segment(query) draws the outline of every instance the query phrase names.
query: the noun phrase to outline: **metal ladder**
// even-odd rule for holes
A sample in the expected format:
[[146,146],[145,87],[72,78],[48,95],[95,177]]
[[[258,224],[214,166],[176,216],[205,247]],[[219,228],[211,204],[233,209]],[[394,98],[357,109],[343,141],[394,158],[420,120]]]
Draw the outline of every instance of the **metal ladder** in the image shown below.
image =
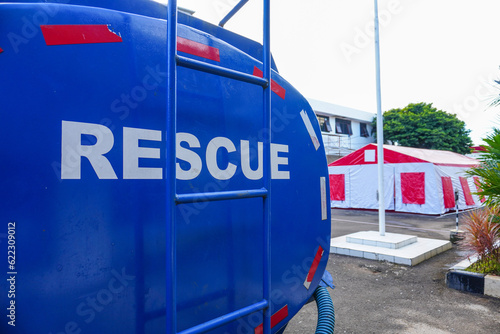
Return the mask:
[[[271,334],[271,316],[270,303],[271,281],[271,251],[270,246],[271,232],[270,228],[271,214],[270,200],[271,196],[271,177],[270,156],[271,134],[271,84],[270,19],[270,0],[263,0],[263,78],[237,71],[187,58],[177,54],[177,0],[169,0],[168,6],[167,29],[167,96],[166,141],[167,145],[166,162],[166,217],[167,221],[166,238],[167,269],[166,286],[166,328],[167,334],[188,334],[203,333],[221,326],[257,311],[263,311],[264,318],[263,325],[263,334]],[[241,199],[261,197],[263,201],[264,240],[263,245],[263,297],[261,301],[177,333],[176,269],[176,206],[188,203],[203,201],[213,201]],[[177,113],[177,66],[180,66],[221,76],[257,85],[263,87],[263,111],[264,115],[263,128],[268,130],[263,141],[263,172],[264,188],[257,189],[186,194],[176,194],[176,135]],[[241,0],[227,16],[218,24],[222,26],[249,0]]]

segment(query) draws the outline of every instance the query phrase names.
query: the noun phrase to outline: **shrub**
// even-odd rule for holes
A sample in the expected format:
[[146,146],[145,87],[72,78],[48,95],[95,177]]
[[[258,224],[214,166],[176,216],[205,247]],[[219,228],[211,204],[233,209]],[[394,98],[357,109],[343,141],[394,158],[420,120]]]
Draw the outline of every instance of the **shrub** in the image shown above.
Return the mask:
[[465,233],[465,237],[461,242],[461,246],[468,251],[473,251],[478,257],[478,261],[468,268],[472,271],[488,274],[500,275],[500,223],[498,223],[500,215],[500,209],[497,205],[492,207],[487,207],[472,211],[466,215],[463,227]]

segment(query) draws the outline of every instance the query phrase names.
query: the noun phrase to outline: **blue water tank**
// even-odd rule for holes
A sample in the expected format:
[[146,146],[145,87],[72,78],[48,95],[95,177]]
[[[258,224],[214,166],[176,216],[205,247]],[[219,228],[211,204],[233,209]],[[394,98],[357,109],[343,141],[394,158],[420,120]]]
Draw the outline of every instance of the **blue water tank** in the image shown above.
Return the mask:
[[[1,333],[165,333],[166,281],[166,226],[177,224],[177,328],[178,332],[263,300],[264,253],[263,202],[262,197],[177,205],[175,222],[166,219],[166,203],[173,197],[165,187],[166,124],[166,8],[148,1],[0,1],[0,58],[2,103],[0,140],[2,160],[0,167],[0,248],[3,255],[0,307]],[[305,98],[279,74],[273,63],[272,83],[271,206],[271,307],[273,334],[283,328],[313,294],[328,261],[330,233],[329,184],[325,153],[317,120]],[[178,67],[177,194],[263,189],[263,87],[194,70]],[[187,15],[179,14],[178,55],[262,77],[262,45]],[[263,320],[262,312],[256,312],[210,331],[214,333],[258,333]]]

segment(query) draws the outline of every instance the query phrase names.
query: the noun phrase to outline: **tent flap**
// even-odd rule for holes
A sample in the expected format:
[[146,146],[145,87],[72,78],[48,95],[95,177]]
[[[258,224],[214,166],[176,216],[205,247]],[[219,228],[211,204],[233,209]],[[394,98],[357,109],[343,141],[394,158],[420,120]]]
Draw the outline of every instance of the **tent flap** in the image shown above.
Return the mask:
[[425,173],[421,172],[413,172],[409,173],[401,173],[401,182],[402,200],[404,204],[425,204]]
[[343,174],[331,174],[329,175],[330,181],[330,200],[341,201],[345,201],[345,175]]
[[462,187],[465,199],[466,204],[467,206],[471,206],[475,205],[475,203],[471,193],[467,178],[463,177],[459,177],[460,183]]
[[[481,192],[483,191],[480,185],[479,177],[473,176],[474,183],[476,187],[477,192]],[[479,198],[480,198],[481,203],[484,203],[486,201],[485,197],[481,195]]]
[[453,186],[451,177],[447,176],[443,176],[442,178],[441,176],[443,190],[444,204],[445,209],[451,209],[455,207],[455,198]]

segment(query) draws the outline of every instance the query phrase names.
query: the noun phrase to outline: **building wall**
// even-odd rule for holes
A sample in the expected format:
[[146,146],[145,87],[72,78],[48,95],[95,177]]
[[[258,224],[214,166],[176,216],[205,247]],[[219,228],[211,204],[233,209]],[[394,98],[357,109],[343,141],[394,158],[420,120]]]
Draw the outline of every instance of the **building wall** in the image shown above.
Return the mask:
[[375,139],[372,135],[372,130],[371,122],[376,114],[312,99],[308,99],[317,117],[320,124],[324,144],[329,163],[354,151],[370,143],[374,143]]

